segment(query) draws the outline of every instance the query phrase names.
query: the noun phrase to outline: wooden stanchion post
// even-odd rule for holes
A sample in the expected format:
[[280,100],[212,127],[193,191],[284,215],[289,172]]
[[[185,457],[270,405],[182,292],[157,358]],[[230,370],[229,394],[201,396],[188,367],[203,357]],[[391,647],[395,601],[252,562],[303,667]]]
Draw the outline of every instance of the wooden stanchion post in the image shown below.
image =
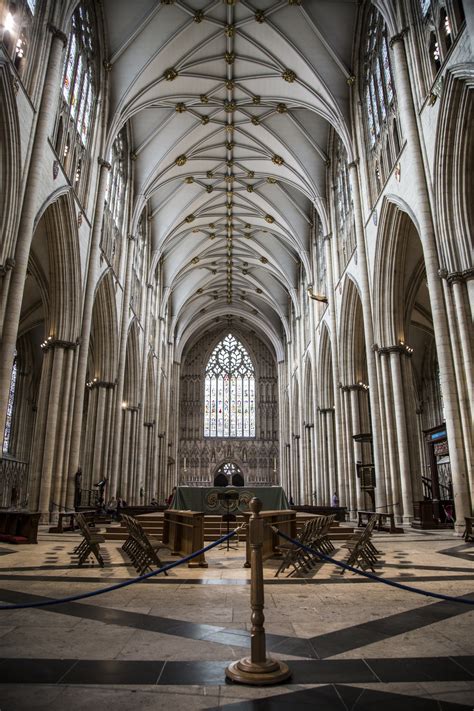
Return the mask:
[[263,503],[257,498],[253,498],[249,505],[252,512],[249,522],[248,532],[251,550],[251,620],[252,624],[251,635],[251,656],[243,658],[230,664],[226,670],[226,676],[233,681],[245,684],[256,685],[267,685],[279,683],[290,677],[291,671],[286,663],[266,657],[266,645],[264,623],[264,590],[262,549],[263,543],[264,521],[260,515]]

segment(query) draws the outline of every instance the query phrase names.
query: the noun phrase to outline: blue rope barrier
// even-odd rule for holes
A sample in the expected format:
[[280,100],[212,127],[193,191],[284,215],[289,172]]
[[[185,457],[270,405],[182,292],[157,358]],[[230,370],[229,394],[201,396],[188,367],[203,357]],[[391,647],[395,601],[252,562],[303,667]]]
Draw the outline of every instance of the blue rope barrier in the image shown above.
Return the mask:
[[284,533],[280,531],[275,527],[272,527],[281,537],[312,554],[316,555],[323,560],[330,562],[337,566],[372,580],[376,582],[380,582],[393,587],[410,592],[446,601],[464,603],[462,604],[474,605],[474,600],[470,600],[463,598],[450,596],[439,593],[430,592],[413,586],[409,586],[389,579],[385,579],[373,574],[356,568],[340,561],[338,561],[298,541],[291,538]]
[[22,603],[10,605],[0,605],[0,610],[11,610],[41,607],[71,602],[99,595],[119,589],[142,581],[155,576],[162,572],[166,571],[183,564],[196,557],[210,550],[230,538],[237,534],[237,528],[217,540],[197,551],[192,553],[185,557],[167,564],[159,569],[150,572],[129,580],[126,580],[108,587],[85,593],[73,595],[67,597],[31,603]]

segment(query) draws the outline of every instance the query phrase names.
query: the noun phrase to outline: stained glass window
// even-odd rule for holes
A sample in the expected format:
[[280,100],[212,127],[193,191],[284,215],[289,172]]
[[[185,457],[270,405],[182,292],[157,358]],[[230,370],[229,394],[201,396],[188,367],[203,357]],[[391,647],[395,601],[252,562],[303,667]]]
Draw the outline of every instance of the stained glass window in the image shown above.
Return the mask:
[[420,0],[420,3],[421,11],[424,18],[430,10],[431,0]]
[[253,364],[245,348],[230,332],[215,348],[211,355],[206,368],[204,414],[204,437],[255,437],[255,377]]
[[72,20],[72,29],[70,33],[63,72],[62,93],[63,98],[69,109],[70,117],[75,126],[79,140],[84,147],[86,144],[91,125],[94,94],[93,67],[94,67],[93,34],[89,11],[83,2],[74,14]]
[[11,431],[14,406],[15,393],[17,378],[17,363],[16,352],[15,354],[15,358],[12,370],[11,377],[9,395],[4,433],[3,442],[3,453],[7,453],[10,449]]
[[355,248],[355,230],[353,210],[353,201],[348,169],[347,153],[343,144],[340,138],[336,137],[334,149],[335,153],[334,159],[335,173],[334,173],[336,205],[336,234],[339,259],[339,273],[342,274]]
[[376,198],[394,165],[400,149],[398,138],[398,120],[393,78],[387,39],[387,29],[382,16],[372,5],[367,20],[366,40],[361,60],[363,67],[361,93],[364,97],[363,108],[366,121],[366,134],[368,150],[368,161],[370,165],[368,172],[372,199]]
[[[122,229],[125,211],[125,197],[128,173],[127,168],[128,164],[127,159],[128,150],[127,133],[125,126],[117,136],[113,144],[109,160],[111,168],[108,174],[101,244],[102,249],[111,265],[117,270],[119,266],[120,254],[120,248],[122,237]],[[139,231],[143,228],[139,227]]]

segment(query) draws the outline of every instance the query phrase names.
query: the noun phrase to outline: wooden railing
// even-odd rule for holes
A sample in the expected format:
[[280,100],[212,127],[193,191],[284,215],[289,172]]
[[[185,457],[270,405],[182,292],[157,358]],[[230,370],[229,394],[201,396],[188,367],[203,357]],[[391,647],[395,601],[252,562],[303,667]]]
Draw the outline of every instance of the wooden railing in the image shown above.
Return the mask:
[[[163,536],[162,537],[163,543],[169,543],[173,553],[185,556],[199,550],[204,547],[204,514],[200,512],[172,510],[166,510],[164,513]],[[208,567],[204,553],[188,562],[188,567]]]

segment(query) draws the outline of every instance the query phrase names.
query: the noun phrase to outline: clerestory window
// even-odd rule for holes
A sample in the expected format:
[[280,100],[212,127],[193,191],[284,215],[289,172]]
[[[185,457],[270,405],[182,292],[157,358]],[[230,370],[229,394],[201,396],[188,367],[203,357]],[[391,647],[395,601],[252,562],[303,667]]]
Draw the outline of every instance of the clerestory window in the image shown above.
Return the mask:
[[84,0],[74,12],[64,62],[60,100],[60,106],[55,135],[55,149],[74,188],[78,194],[85,181],[84,177],[87,172],[89,157],[89,147],[95,110],[97,81],[96,60],[97,55],[91,3]]
[[214,349],[207,364],[205,382],[204,437],[255,437],[255,374],[253,365],[249,355],[242,344],[230,332]]
[[363,105],[365,120],[369,175],[372,201],[375,201],[393,167],[400,150],[400,143],[395,92],[388,46],[387,29],[382,16],[373,6],[368,16],[367,29],[362,59],[363,71],[363,80],[362,93],[364,98]]

